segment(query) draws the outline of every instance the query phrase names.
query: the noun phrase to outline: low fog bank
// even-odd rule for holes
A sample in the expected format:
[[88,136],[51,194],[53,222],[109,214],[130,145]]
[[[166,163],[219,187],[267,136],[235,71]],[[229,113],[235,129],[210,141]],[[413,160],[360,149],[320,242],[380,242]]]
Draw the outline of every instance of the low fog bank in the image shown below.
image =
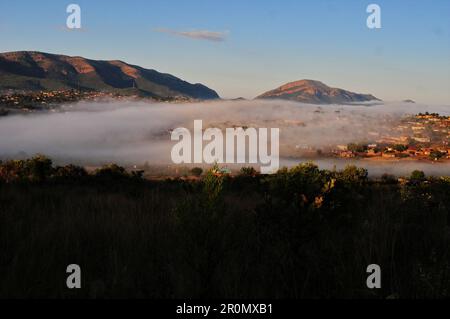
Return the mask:
[[[171,164],[170,151],[175,142],[170,141],[170,131],[178,127],[185,127],[192,129],[194,120],[203,120],[203,128],[212,127],[224,128],[238,126],[280,128],[280,157],[289,157],[291,150],[309,146],[322,147],[339,144],[346,144],[372,138],[389,131],[394,123],[407,114],[415,114],[421,112],[435,112],[445,115],[450,115],[450,106],[431,106],[420,104],[390,102],[378,105],[312,105],[283,101],[221,101],[186,104],[152,103],[129,101],[120,101],[81,103],[66,105],[56,112],[0,117],[0,158],[4,159],[11,158],[28,157],[38,153],[45,154],[53,158],[58,163],[74,163],[86,165],[97,165],[114,162],[123,165],[141,165],[145,163],[152,165]],[[364,161],[354,161],[355,165],[367,167],[370,171],[402,175],[418,168],[431,173],[449,175],[450,169],[449,165],[405,162],[383,164]],[[320,160],[314,160],[326,169],[343,160]]]

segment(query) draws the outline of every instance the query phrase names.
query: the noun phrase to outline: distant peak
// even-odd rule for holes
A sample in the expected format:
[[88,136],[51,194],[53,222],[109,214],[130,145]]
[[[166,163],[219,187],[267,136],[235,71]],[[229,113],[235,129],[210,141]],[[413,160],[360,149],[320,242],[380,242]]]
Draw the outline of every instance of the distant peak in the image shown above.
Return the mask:
[[321,88],[328,88],[328,86],[323,83],[323,82],[315,80],[308,79],[305,79],[301,80],[290,82],[281,86],[280,89],[287,89],[299,87]]
[[344,104],[349,103],[379,100],[370,94],[363,94],[355,93],[337,88],[332,88],[320,81],[307,79],[291,82],[290,82],[281,86],[276,89],[267,92],[257,97],[259,98],[270,99],[282,99],[295,101],[314,104],[337,104],[341,103]]

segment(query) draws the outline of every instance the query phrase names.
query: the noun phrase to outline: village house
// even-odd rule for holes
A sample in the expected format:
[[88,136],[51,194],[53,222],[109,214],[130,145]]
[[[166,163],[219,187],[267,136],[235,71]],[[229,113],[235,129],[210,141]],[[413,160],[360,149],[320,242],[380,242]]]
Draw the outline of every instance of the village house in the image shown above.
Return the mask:
[[396,156],[397,155],[393,152],[382,152],[382,157],[385,158],[395,158]]
[[417,156],[418,154],[418,149],[414,146],[409,146],[407,150],[406,149],[405,153],[410,155],[413,156]]
[[376,152],[376,149],[374,148],[372,148],[368,150],[366,154],[366,155],[370,157],[379,156],[380,154],[380,152]]
[[343,158],[352,158],[356,157],[355,153],[354,153],[351,151],[343,151],[339,153],[339,156]]
[[431,139],[427,137],[413,137],[414,140],[421,143],[430,143],[431,141]]

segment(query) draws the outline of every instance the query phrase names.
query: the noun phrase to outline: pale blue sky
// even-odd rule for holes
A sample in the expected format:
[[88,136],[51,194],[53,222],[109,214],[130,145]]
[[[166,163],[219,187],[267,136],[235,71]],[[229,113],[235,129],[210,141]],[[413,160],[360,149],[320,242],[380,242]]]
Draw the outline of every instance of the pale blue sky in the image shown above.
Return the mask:
[[[130,0],[126,1],[84,0],[63,1],[59,0],[23,1],[1,0],[0,5],[0,51],[32,50],[82,56],[95,59],[120,59],[130,63],[172,74],[191,82],[201,82],[216,90],[222,97],[229,98],[241,96],[250,98],[287,82],[304,78],[320,80],[327,84],[363,93],[371,93],[385,100],[413,99],[420,102],[450,104],[450,0],[372,0],[276,0]],[[76,32],[64,30],[67,15],[66,8],[69,3],[78,3],[82,10],[82,30]],[[366,25],[366,6],[371,3],[378,3],[382,10],[382,30],[369,30]],[[188,32],[196,30],[224,33],[225,41],[210,41],[180,36],[173,32]],[[157,32],[163,28],[168,32]]]

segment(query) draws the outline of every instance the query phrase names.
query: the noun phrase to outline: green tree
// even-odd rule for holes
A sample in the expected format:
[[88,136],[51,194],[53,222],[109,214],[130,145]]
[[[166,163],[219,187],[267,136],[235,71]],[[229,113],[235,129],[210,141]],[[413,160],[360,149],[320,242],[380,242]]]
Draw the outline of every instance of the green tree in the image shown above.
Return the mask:
[[401,152],[406,151],[408,148],[408,146],[401,144],[397,144],[393,147],[396,151]]
[[344,181],[357,182],[363,182],[367,181],[368,175],[368,170],[363,168],[360,168],[354,165],[349,165],[345,167],[345,169],[341,172],[341,176]]
[[445,154],[437,150],[434,150],[430,153],[429,158],[433,160],[435,159],[439,159],[443,157],[444,155]]
[[351,143],[347,145],[348,150],[354,152],[362,153],[366,151],[368,148],[366,144],[361,144]]

